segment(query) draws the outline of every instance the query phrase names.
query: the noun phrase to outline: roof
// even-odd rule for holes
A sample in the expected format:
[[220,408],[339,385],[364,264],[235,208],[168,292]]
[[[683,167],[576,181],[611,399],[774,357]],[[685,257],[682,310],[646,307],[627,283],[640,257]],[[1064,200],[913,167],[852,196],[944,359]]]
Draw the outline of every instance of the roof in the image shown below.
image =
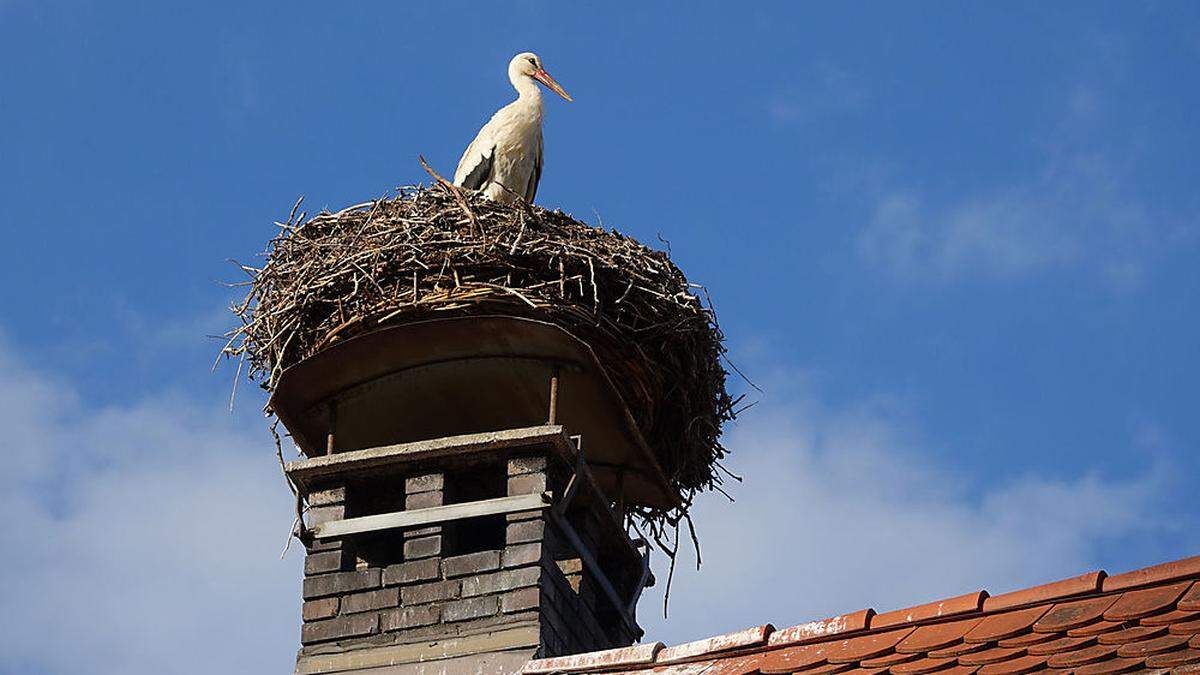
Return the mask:
[[1200,555],[1113,576],[1098,571],[1043,585],[994,596],[982,591],[878,614],[872,608],[779,630],[769,624],[672,647],[655,642],[621,649],[530,661],[522,671],[527,675],[559,673],[636,673],[640,675],[782,675],[787,673],[865,675],[965,675],[1001,675],[1038,672],[1090,675],[1103,673],[1200,672]]

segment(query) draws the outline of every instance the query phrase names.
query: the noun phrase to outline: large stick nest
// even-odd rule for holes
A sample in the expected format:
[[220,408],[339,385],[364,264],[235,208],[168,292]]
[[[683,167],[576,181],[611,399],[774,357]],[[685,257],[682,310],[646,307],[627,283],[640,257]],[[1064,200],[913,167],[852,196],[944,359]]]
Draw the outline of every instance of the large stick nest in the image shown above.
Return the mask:
[[[590,344],[614,382],[667,475],[689,504],[695,492],[720,485],[719,462],[727,452],[719,440],[723,423],[733,417],[733,401],[726,389],[723,338],[711,306],[664,252],[652,250],[629,237],[587,225],[559,211],[497,203],[475,195],[462,199],[444,188],[403,188],[397,196],[307,218],[295,209],[268,246],[263,267],[241,266],[250,276],[246,299],[232,308],[242,325],[231,332],[224,353],[244,360],[253,379],[272,392],[282,370],[339,341],[385,325],[409,321],[444,312],[507,313],[552,321]],[[678,523],[679,513],[643,513],[650,521]]]

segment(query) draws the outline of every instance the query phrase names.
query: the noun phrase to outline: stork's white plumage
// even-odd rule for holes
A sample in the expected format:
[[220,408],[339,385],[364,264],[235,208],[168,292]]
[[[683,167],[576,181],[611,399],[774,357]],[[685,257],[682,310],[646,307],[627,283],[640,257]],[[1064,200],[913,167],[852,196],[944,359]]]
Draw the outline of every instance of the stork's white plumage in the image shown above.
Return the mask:
[[535,54],[527,52],[516,55],[508,65],[508,78],[519,94],[517,99],[499,110],[481,129],[461,158],[454,176],[454,185],[482,191],[490,198],[502,202],[521,200],[532,204],[541,177],[543,152],[542,128],[543,104],[538,81],[568,101],[573,100],[544,69],[540,58]]

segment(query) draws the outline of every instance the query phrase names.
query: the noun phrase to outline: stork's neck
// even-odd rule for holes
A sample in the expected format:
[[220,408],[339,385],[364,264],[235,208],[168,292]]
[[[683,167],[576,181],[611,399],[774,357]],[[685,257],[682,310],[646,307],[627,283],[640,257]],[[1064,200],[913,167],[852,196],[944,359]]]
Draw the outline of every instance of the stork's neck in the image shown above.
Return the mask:
[[515,77],[510,78],[513,86],[517,91],[519,95],[518,100],[524,103],[535,106],[541,107],[542,100],[541,91],[536,81],[531,77],[524,75],[518,75]]

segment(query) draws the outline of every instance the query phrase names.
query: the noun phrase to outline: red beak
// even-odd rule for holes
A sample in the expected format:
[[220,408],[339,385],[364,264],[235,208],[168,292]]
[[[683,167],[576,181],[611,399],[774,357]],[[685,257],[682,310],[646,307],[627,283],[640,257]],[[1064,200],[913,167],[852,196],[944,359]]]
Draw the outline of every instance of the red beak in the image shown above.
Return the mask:
[[568,101],[573,101],[572,97],[558,84],[550,74],[543,69],[538,69],[533,75],[533,77],[563,98]]

